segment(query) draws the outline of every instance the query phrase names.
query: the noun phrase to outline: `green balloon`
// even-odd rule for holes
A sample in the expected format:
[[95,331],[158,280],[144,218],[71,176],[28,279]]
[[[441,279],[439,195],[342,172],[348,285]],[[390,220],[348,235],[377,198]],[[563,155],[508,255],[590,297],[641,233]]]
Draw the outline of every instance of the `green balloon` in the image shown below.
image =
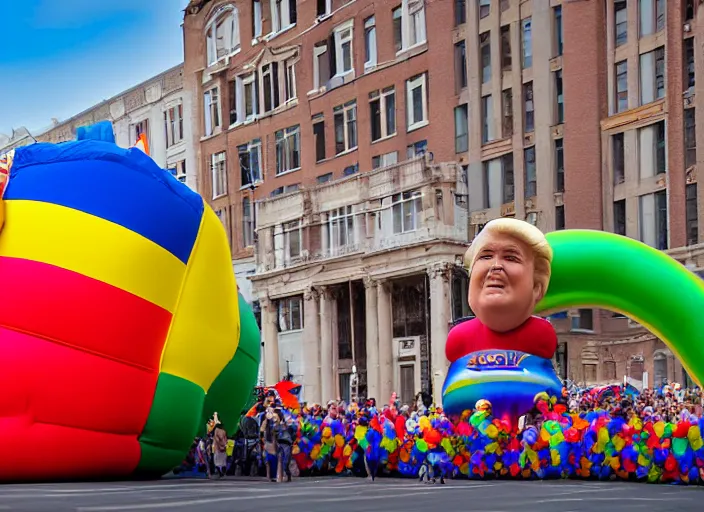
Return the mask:
[[701,386],[704,381],[704,344],[700,340],[704,327],[704,281],[666,254],[628,237],[595,230],[560,230],[545,235],[554,252],[551,281],[546,295],[536,308],[536,312],[554,312],[570,308],[585,307],[604,308],[624,314],[647,328],[665,343],[676,354],[691,377]]

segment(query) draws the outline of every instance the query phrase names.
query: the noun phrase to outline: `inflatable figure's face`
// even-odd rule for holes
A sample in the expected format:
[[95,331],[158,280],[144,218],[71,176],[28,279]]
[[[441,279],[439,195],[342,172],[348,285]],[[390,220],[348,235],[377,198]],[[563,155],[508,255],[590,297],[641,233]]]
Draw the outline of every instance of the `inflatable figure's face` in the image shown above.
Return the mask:
[[516,328],[529,318],[538,302],[542,297],[542,288],[536,284],[534,277],[534,255],[532,250],[523,242],[509,235],[498,233],[486,234],[483,245],[477,252],[471,270],[469,290],[469,305],[479,320],[492,330],[503,332]]

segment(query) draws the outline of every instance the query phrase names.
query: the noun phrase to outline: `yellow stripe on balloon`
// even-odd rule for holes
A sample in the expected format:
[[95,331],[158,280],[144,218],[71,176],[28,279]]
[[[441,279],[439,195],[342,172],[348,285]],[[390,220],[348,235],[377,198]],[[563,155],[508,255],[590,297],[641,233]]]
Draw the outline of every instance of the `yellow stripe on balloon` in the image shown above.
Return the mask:
[[240,327],[237,288],[233,270],[229,243],[221,222],[211,208],[206,204],[197,239],[189,261],[186,275],[161,360],[160,371],[188,380],[202,387],[206,393],[215,379],[233,357],[239,344]]
[[177,303],[179,289],[187,267],[171,253],[141,235],[119,225],[92,215],[62,206],[44,202],[21,200],[4,201],[6,220],[0,240],[0,256],[32,260],[63,268],[112,285],[173,312]]

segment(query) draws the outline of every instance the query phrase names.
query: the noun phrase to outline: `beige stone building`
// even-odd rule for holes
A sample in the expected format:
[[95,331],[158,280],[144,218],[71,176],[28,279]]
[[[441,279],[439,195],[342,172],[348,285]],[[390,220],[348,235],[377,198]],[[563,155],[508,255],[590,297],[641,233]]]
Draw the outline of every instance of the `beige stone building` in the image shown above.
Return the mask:
[[256,257],[257,272],[252,281],[261,305],[261,321],[264,345],[265,382],[273,382],[288,371],[303,384],[303,400],[319,403],[338,396],[349,400],[354,392],[350,385],[354,368],[358,375],[357,395],[386,401],[394,390],[404,402],[411,402],[418,390],[432,391],[438,401],[447,368],[444,350],[450,322],[469,313],[466,305],[467,279],[461,265],[467,237],[466,183],[457,164],[431,164],[426,156],[259,202],[258,217],[259,242]]

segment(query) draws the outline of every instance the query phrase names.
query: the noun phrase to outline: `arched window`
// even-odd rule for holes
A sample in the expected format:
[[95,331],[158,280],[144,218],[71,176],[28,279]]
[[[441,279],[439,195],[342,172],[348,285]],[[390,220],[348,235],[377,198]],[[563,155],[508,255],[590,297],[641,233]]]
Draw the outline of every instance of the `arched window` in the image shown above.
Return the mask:
[[239,50],[240,46],[240,40],[238,14],[238,10],[233,5],[229,5],[216,10],[206,28],[207,65],[211,66],[221,59]]

